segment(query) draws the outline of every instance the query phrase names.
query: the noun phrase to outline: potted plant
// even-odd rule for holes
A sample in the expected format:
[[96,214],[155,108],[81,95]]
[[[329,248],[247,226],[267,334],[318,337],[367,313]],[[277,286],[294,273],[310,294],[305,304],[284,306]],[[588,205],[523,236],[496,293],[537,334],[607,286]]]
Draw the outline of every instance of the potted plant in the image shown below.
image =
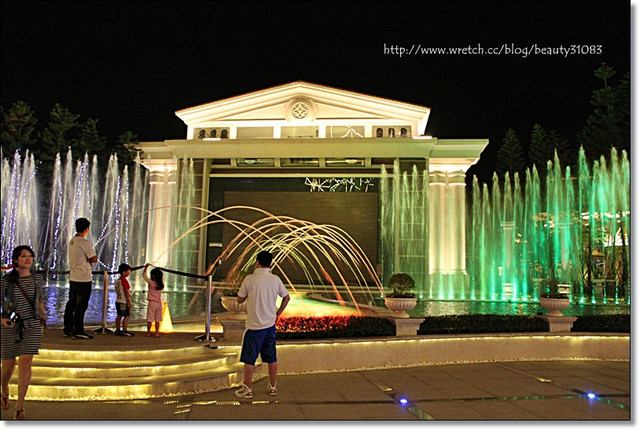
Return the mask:
[[385,304],[387,308],[394,312],[393,317],[398,318],[409,318],[409,314],[406,312],[413,309],[417,303],[417,299],[414,292],[412,291],[415,286],[415,281],[411,276],[405,273],[396,273],[389,280],[388,286],[392,289],[391,293],[385,295]]
[[247,302],[239,303],[237,301],[238,292],[244,279],[248,274],[250,273],[242,270],[238,270],[229,275],[225,281],[229,288],[224,289],[221,299],[221,303],[224,308],[231,313],[234,314],[246,315],[246,310]]
[[546,315],[558,317],[563,315],[561,311],[568,308],[570,304],[569,296],[567,293],[559,291],[559,283],[557,278],[553,277],[541,285],[544,289],[540,296],[540,305],[548,311]]

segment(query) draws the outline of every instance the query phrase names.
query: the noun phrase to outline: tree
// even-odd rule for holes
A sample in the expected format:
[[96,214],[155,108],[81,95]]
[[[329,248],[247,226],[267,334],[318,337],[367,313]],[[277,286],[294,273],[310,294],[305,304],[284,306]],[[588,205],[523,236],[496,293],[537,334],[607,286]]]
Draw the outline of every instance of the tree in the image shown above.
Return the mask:
[[521,178],[523,178],[526,165],[523,148],[518,137],[513,129],[508,129],[502,141],[503,142],[497,154],[496,172],[501,179],[507,171],[512,177],[517,172],[519,172]]
[[17,149],[27,149],[32,150],[37,141],[36,129],[35,128],[37,121],[31,108],[28,104],[22,101],[17,101],[11,107],[7,114],[2,114],[2,124],[1,141],[3,152],[7,153],[12,153]]
[[586,156],[590,160],[598,159],[601,155],[609,156],[612,147],[621,150],[630,151],[630,117],[629,74],[627,73],[617,85],[611,85],[610,80],[616,74],[613,68],[603,63],[593,74],[603,81],[603,87],[593,91],[592,95],[591,104],[596,107],[587,120],[587,124],[580,131],[577,136],[578,143],[584,147]]
[[137,134],[128,131],[118,136],[116,145],[112,150],[117,154],[119,162],[126,164],[132,163],[135,159],[137,154],[141,154],[142,150],[134,148],[139,142]]
[[44,181],[45,189],[48,189],[52,180],[53,171],[55,159],[58,153],[66,153],[67,149],[73,145],[75,138],[72,133],[78,129],[79,125],[78,121],[79,115],[73,114],[65,108],[57,103],[50,112],[46,127],[42,134],[42,146],[39,152],[39,156],[41,163],[39,170]]
[[536,166],[538,172],[546,170],[546,165],[547,161],[553,159],[553,150],[549,145],[547,132],[538,124],[534,124],[531,135],[531,141],[529,147],[529,159],[531,164]]
[[97,124],[98,120],[90,118],[84,123],[80,135],[76,143],[72,147],[73,152],[75,152],[77,157],[86,153],[91,155],[96,154],[100,157],[104,158],[106,147],[106,138],[100,135],[97,128]]
[[[547,139],[547,144],[551,149],[552,154],[556,152],[563,168],[570,166],[577,167],[577,150],[569,144],[568,140],[562,137],[555,129],[549,132]],[[553,156],[549,159],[553,159]]]
[[52,154],[54,159],[57,153],[65,151],[68,147],[72,145],[74,137],[69,134],[74,131],[79,127],[78,119],[80,115],[73,114],[68,110],[57,103],[50,112],[46,127],[43,132],[42,137],[42,141],[46,149],[45,153]]

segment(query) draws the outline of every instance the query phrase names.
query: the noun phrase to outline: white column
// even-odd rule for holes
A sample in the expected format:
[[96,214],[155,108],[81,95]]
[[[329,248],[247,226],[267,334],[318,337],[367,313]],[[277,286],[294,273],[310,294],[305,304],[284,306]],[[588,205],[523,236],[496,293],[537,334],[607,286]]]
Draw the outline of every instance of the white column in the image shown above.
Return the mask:
[[318,138],[326,138],[326,125],[319,125],[318,128]]
[[445,270],[445,260],[446,248],[444,242],[444,220],[446,204],[445,199],[445,186],[444,177],[442,172],[430,172],[429,189],[429,257],[429,274],[442,274]]
[[453,172],[431,171],[430,176],[429,229],[430,243],[429,258],[430,273],[453,274],[464,273],[466,269],[466,241],[465,236],[466,220],[465,185],[463,172]]
[[466,273],[466,212],[465,183],[465,173],[461,171],[449,173],[449,188],[452,194],[452,212],[449,219],[454,220],[454,229],[453,227],[454,241],[453,245],[455,248],[456,254],[451,266],[451,273]]
[[150,180],[149,205],[149,217],[147,237],[147,261],[159,266],[166,266],[170,259],[170,252],[165,252],[171,243],[171,228],[173,227],[172,212],[171,206],[172,202],[173,190],[175,186],[175,175],[176,167],[174,163],[151,167]]

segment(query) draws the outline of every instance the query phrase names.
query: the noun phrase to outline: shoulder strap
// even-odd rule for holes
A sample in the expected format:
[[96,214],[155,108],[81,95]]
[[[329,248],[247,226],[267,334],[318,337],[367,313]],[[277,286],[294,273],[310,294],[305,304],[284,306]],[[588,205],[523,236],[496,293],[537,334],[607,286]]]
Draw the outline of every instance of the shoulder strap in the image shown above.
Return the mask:
[[[34,301],[31,300],[28,296],[23,288],[20,284],[19,282],[16,284],[20,290],[22,294],[32,307],[33,308],[35,309]],[[35,276],[36,275],[32,275],[33,279],[34,277],[34,282],[36,281]],[[37,290],[36,293],[37,295]]]

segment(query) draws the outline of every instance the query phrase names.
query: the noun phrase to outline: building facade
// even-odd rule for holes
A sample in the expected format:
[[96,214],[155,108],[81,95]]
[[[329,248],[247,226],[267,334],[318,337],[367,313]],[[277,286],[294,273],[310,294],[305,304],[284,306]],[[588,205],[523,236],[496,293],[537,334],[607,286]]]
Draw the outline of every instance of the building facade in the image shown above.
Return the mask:
[[[425,135],[430,108],[302,81],[297,81],[177,111],[177,115],[187,126],[186,139],[139,143],[145,165],[151,172],[150,215],[148,238],[149,261],[183,266],[179,270],[202,274],[241,230],[240,222],[250,224],[269,214],[310,221],[316,225],[336,225],[362,248],[384,284],[392,272],[406,272],[413,275],[423,297],[436,297],[445,288],[460,288],[444,278],[456,277],[456,285],[466,274],[466,226],[465,171],[479,159],[488,139],[441,139]],[[291,262],[288,275],[292,282],[304,282]],[[223,211],[226,222],[214,222],[210,212]],[[176,262],[178,246],[182,248],[183,263]],[[189,213],[184,222],[177,222],[180,211]]]

